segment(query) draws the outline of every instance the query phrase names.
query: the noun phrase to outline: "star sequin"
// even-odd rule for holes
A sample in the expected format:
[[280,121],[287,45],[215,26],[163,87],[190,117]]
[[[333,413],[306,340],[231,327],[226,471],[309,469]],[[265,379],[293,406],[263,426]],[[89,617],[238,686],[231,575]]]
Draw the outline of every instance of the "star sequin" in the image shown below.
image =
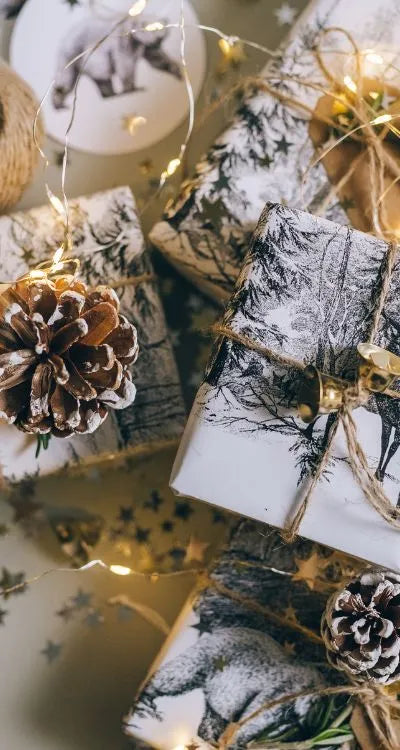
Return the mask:
[[163,532],[168,533],[172,532],[173,528],[174,528],[174,524],[173,522],[169,520],[166,520],[162,522],[160,526]]
[[134,511],[132,506],[124,507],[121,506],[120,509],[119,513],[118,520],[124,523],[128,523],[133,521],[134,519]]
[[181,519],[185,521],[192,515],[194,511],[190,504],[186,501],[175,501],[175,507],[174,516]]
[[185,559],[184,557],[184,563],[197,562],[204,562],[204,556],[205,550],[209,547],[209,543],[200,541],[193,536],[192,535],[186,549]]
[[90,606],[93,594],[88,592],[84,592],[83,590],[79,589],[76,595],[72,597],[72,601],[77,609],[82,609]]
[[[1,590],[4,598],[6,600],[9,596],[17,594],[22,593],[26,590],[26,586],[24,583],[25,574],[21,572],[13,574],[7,568],[3,567],[2,570],[2,576],[0,580],[0,592]],[[19,587],[13,591],[7,592],[8,589],[12,589],[14,587]]]
[[61,609],[56,612],[56,615],[62,618],[66,623],[68,622],[73,618],[75,610],[72,606],[65,604]]
[[118,606],[117,611],[117,618],[119,622],[127,622],[131,621],[134,615],[134,612],[132,608],[126,605],[122,605],[124,604]]
[[173,559],[175,563],[179,564],[185,557],[186,553],[184,549],[177,547],[173,547],[168,551],[168,555]]
[[142,528],[138,526],[136,529],[134,536],[135,540],[140,544],[144,543],[148,541],[148,538],[151,532],[151,529],[148,529]]
[[40,653],[44,655],[48,663],[50,664],[58,658],[61,652],[62,648],[62,644],[53,642],[52,640],[48,640],[47,643],[46,648],[42,649]]
[[84,620],[85,624],[92,628],[96,628],[100,626],[100,625],[104,623],[104,617],[99,609],[90,609]]
[[213,524],[222,523],[226,523],[226,518],[225,514],[218,510],[213,510],[212,513],[212,522]]
[[298,570],[293,574],[292,579],[294,581],[303,581],[312,590],[314,589],[317,577],[319,573],[319,566],[320,558],[317,552],[313,552],[310,557],[304,560],[304,559],[295,558],[295,562]]
[[154,512],[158,512],[159,507],[163,504],[164,500],[160,496],[158,490],[153,490],[150,494],[150,498],[146,501],[144,503],[143,507],[153,510]]
[[274,11],[278,24],[282,26],[285,25],[291,25],[293,22],[298,12],[298,10],[290,5],[285,1],[281,6]]

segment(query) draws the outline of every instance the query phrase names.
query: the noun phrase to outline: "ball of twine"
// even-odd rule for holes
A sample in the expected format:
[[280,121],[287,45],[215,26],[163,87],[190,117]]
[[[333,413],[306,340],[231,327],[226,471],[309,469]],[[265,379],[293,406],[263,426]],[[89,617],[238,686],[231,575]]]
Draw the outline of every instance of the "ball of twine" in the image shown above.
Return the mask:
[[[2,63],[0,67],[0,211],[4,211],[16,203],[31,180],[38,157],[38,152],[33,139],[33,122],[39,105],[30,87],[6,64]],[[39,119],[37,129],[38,142],[42,141],[44,132],[41,120]]]

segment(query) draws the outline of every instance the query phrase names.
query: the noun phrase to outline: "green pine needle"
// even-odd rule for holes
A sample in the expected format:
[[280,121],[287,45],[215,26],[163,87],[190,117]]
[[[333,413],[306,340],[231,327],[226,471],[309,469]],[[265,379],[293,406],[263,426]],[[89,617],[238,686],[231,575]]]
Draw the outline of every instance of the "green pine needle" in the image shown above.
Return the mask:
[[35,458],[38,458],[40,453],[41,449],[46,450],[47,450],[50,440],[51,436],[50,432],[46,434],[38,434],[37,437],[37,443],[35,455]]

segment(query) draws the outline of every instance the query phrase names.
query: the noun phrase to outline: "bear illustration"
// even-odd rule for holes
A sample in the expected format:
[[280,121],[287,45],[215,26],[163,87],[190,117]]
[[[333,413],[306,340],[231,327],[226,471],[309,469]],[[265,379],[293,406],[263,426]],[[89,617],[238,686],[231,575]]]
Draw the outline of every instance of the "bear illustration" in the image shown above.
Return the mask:
[[[222,627],[201,635],[196,643],[184,652],[163,665],[155,674],[142,693],[136,709],[136,715],[149,715],[161,719],[156,703],[158,697],[181,695],[197,688],[204,690],[205,710],[196,734],[203,740],[213,742],[220,740],[228,725],[246,718],[266,703],[282,696],[309,688],[319,687],[323,684],[322,675],[313,667],[291,661],[282,648],[271,636],[252,628],[242,627]],[[262,712],[240,728],[229,746],[229,750],[240,750],[266,730],[276,725],[280,734],[295,723],[302,722],[314,698],[304,697],[289,704],[285,704]]]
[[95,50],[92,55],[84,54],[68,67],[68,63],[89,49],[110,31],[110,26],[107,22],[89,17],[86,21],[71,29],[63,41],[59,50],[55,81],[52,94],[52,101],[54,108],[59,109],[66,107],[66,101],[81,74],[90,77],[96,85],[102,97],[106,98],[144,89],[137,84],[137,65],[142,58],[154,68],[181,79],[182,75],[179,63],[169,57],[161,47],[169,30],[161,29],[148,32],[143,29],[150,22],[143,20],[141,26],[132,31],[132,20],[127,19],[114,34],[104,41],[99,49]]

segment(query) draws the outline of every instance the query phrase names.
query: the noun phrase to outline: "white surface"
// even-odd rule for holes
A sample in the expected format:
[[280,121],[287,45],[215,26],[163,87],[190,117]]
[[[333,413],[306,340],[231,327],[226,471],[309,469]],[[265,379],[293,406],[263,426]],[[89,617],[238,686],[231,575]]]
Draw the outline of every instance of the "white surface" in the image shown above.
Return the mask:
[[[79,84],[76,117],[70,133],[70,146],[91,153],[106,154],[117,154],[133,152],[149,146],[165,137],[179,125],[189,112],[185,84],[169,73],[155,69],[141,55],[137,61],[120,51],[119,45],[127,44],[127,37],[119,34],[109,40],[87,61],[87,70],[105,78],[111,76],[115,94],[106,98],[102,97],[96,84],[89,75],[83,74]],[[17,19],[11,42],[11,62],[16,71],[30,84],[40,100],[44,97],[53,78],[72,90],[73,73],[63,72],[64,66],[77,55],[87,49],[109,31],[113,22],[133,4],[130,0],[119,0],[112,21],[112,14],[90,10],[88,2],[72,7],[64,0],[54,0],[46,5],[46,23],[43,23],[43,0],[28,0]],[[187,43],[187,64],[195,95],[199,93],[204,77],[206,60],[203,33],[191,25],[199,22],[189,2],[184,2]],[[63,109],[55,109],[51,91],[44,104],[43,111],[47,133],[63,143],[71,115],[72,92],[65,97]],[[169,29],[161,48],[172,60],[180,62],[180,29]],[[112,72],[111,57],[115,52],[128,78],[127,86],[135,78],[136,91],[119,94],[124,85],[119,75]],[[162,21],[179,22],[180,0],[162,0]],[[132,115],[144,117],[147,123],[138,126],[133,136],[124,128],[123,119]],[[143,17],[148,22],[160,19],[160,3],[156,0],[150,0]],[[132,18],[124,31],[140,22]],[[60,56],[61,49],[66,51]]]

